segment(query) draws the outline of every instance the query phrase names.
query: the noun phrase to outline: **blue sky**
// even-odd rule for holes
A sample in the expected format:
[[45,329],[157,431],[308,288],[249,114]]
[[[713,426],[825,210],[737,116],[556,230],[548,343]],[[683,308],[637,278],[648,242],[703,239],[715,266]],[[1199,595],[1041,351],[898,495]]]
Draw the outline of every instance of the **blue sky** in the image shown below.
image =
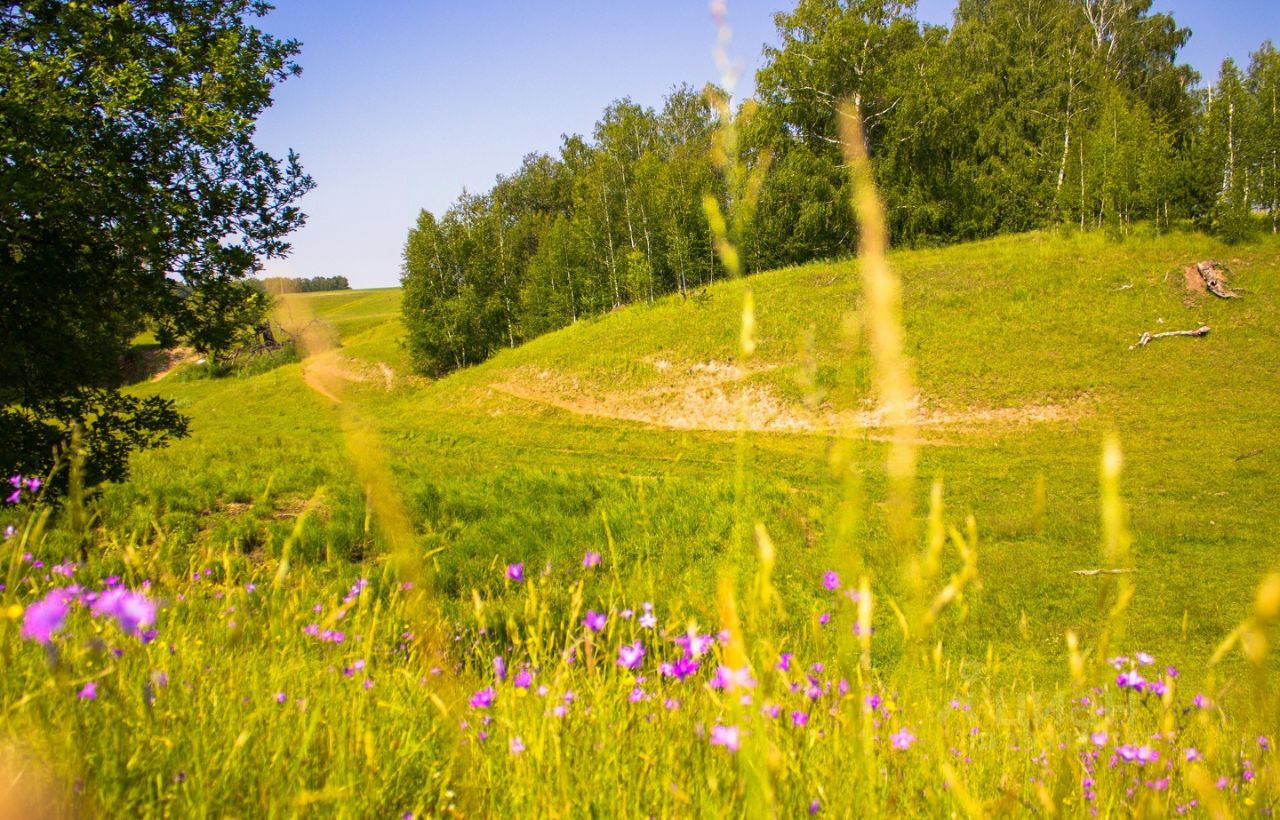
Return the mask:
[[[696,87],[720,78],[712,58],[715,33],[705,0],[548,0],[518,3],[417,0],[275,0],[276,9],[260,24],[270,32],[302,41],[303,74],[277,88],[275,105],[259,120],[258,145],[278,155],[296,149],[318,185],[302,202],[309,224],[294,235],[292,256],[268,263],[267,274],[294,276],[346,275],[355,288],[398,285],[401,249],[420,208],[442,212],[463,189],[486,191],[497,174],[515,170],[526,152],[556,152],[562,133],[588,133],[608,102],[624,96],[654,107],[673,86],[686,81]],[[1210,79],[1225,56],[1243,63],[1264,39],[1280,39],[1280,2],[1273,0],[1155,0],[1154,9],[1168,11],[1195,33],[1181,57]],[[793,0],[728,0],[733,54],[744,72],[738,95],[747,94],[764,45],[775,41],[772,13],[795,6]],[[921,0],[917,16],[929,22],[950,23],[955,0]]]

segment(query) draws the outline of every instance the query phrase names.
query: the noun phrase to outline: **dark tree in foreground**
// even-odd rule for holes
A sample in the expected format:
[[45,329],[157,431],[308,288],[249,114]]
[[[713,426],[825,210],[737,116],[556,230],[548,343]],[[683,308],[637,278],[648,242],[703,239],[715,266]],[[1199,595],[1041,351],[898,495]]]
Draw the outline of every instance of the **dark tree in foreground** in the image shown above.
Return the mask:
[[0,467],[3,472],[43,473],[73,427],[83,426],[87,477],[105,481],[125,476],[129,451],[154,446],[186,433],[185,420],[162,398],[140,399],[118,393],[122,359],[136,333],[152,325],[166,337],[216,342],[227,333],[224,316],[250,313],[239,302],[262,298],[240,283],[263,259],[287,253],[286,235],[305,220],[293,203],[313,185],[292,153],[282,162],[253,146],[255,119],[270,105],[273,85],[298,72],[298,43],[266,35],[248,22],[270,10],[266,3],[247,0],[135,0],[130,2],[28,0],[0,4],[0,331]]

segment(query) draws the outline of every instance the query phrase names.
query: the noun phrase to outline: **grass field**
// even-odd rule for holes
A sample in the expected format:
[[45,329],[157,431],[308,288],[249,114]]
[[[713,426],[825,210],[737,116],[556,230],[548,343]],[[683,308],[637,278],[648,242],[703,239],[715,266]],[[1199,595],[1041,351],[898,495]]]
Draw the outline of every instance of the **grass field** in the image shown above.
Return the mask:
[[[1245,644],[1266,671],[1257,643],[1280,604],[1254,592],[1280,559],[1278,242],[1226,247],[1195,233],[1129,238],[1039,233],[890,257],[902,281],[907,347],[918,391],[910,437],[919,447],[914,562],[890,543],[883,464],[894,433],[872,398],[872,361],[850,333],[861,288],[853,261],[780,270],[582,322],[435,383],[409,373],[396,289],[289,296],[279,315],[285,327],[323,327],[338,350],[244,375],[202,379],[195,364],[135,390],[172,397],[192,419],[192,437],[135,459],[133,478],[96,500],[97,554],[73,576],[88,587],[110,572],[163,598],[155,641],[141,645],[75,608],[57,662],[17,636],[22,606],[64,579],[40,571],[74,555],[68,527],[15,518],[6,604],[18,605],[0,640],[7,673],[2,698],[17,767],[76,788],[77,806],[111,814],[145,803],[152,813],[316,813],[795,814],[812,805],[831,813],[1149,812],[1275,805],[1280,773],[1256,737],[1276,739],[1270,690],[1238,652],[1208,665],[1217,646],[1253,612]],[[1125,454],[1119,487],[1128,524],[1103,527],[1099,462],[1111,433]],[[1151,653],[1165,694],[1116,686],[1100,653]],[[1182,267],[1208,257],[1228,262],[1239,301],[1187,292]],[[676,635],[717,632],[692,681],[660,673]],[[1109,567],[1102,544],[1130,532],[1129,575],[1075,573]],[[750,359],[738,354],[745,287],[755,296],[758,346]],[[1133,350],[1141,333],[1211,326],[1208,337],[1163,339]],[[1073,676],[1067,632],[1079,635],[1085,654]],[[638,640],[647,653],[633,674],[623,650]],[[928,605],[950,581],[952,591],[934,624]],[[1131,581],[1133,596],[1122,615],[1107,613]],[[602,632],[581,626],[588,610],[607,616]],[[1159,751],[1159,763],[1128,760],[1136,748]],[[75,698],[90,679],[103,682],[93,701]],[[730,670],[718,689],[706,686],[716,666]],[[935,481],[944,501],[926,522]],[[840,456],[849,458],[849,477],[832,476]],[[1223,709],[1192,707],[1196,692]],[[494,656],[510,671],[494,680]]]

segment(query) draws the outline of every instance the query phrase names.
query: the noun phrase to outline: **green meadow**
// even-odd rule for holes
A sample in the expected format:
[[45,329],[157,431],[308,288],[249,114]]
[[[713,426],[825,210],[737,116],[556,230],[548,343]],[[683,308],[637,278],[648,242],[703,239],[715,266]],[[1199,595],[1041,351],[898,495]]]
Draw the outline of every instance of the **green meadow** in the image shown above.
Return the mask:
[[[15,512],[1,652],[9,671],[0,692],[10,763],[83,814],[207,815],[594,814],[943,814],[1248,812],[1276,803],[1275,726],[1265,636],[1280,604],[1260,583],[1277,568],[1280,327],[1276,325],[1280,248],[1273,238],[1230,247],[1196,232],[1129,236],[1040,232],[889,256],[902,285],[906,347],[917,391],[907,431],[887,425],[859,328],[860,278],[856,261],[825,262],[760,274],[582,321],[435,382],[410,373],[397,289],[290,295],[276,305],[279,326],[325,345],[216,376],[191,363],[131,391],[172,398],[191,419],[191,436],[133,459],[132,477],[87,501],[91,556],[66,576],[90,588],[111,573],[162,602],[147,644],[76,608],[56,651],[20,639],[22,605],[67,580],[48,568],[77,558],[70,519]],[[895,438],[917,447],[911,543],[895,546],[887,524],[885,460]],[[1227,264],[1238,300],[1188,291],[1183,267],[1208,258]],[[756,349],[744,356],[739,342],[746,288],[755,300]],[[1123,452],[1116,496],[1099,472],[1107,440]],[[1141,334],[1205,326],[1209,335],[1136,344]],[[701,665],[686,678],[659,667],[682,657]],[[677,649],[679,636],[705,634],[705,652]],[[1116,685],[1117,671],[1140,671],[1147,687]]]
[[[904,281],[906,337],[920,392],[918,509],[924,509],[932,481],[942,481],[949,520],[975,517],[982,543],[982,588],[960,641],[978,655],[990,644],[1031,673],[1060,658],[1063,632],[1090,626],[1097,581],[1071,572],[1101,566],[1097,471],[1103,438],[1114,431],[1126,454],[1123,494],[1130,505],[1135,576],[1132,639],[1188,662],[1205,655],[1244,615],[1254,585],[1277,561],[1274,430],[1280,429],[1274,287],[1280,251],[1273,242],[1227,248],[1195,233],[1113,243],[1101,237],[1031,234],[940,250],[897,253],[892,262]],[[834,433],[848,433],[856,443],[866,509],[858,539],[869,564],[887,578],[894,574],[877,549],[884,528],[877,512],[887,429],[874,426],[868,355],[845,340],[840,328],[859,298],[856,263],[825,263],[778,271],[580,323],[436,383],[412,377],[404,360],[396,290],[295,296],[340,335],[352,401],[384,447],[424,550],[436,551],[444,599],[468,602],[472,588],[497,594],[506,562],[560,566],[605,543],[607,517],[630,593],[652,595],[659,585],[695,602],[712,586],[733,526],[738,404],[748,410],[746,518],[765,522],[779,544],[779,583],[788,601],[811,603],[813,573],[829,560],[839,486],[826,467]],[[311,559],[376,560],[377,549],[364,531],[364,501],[346,464],[335,409],[304,385],[299,363],[247,378],[163,380],[144,389],[175,398],[194,420],[191,438],[139,459],[133,482],[111,489],[103,500],[104,524],[143,537],[154,521],[179,545],[272,556],[293,528],[289,511],[319,493],[322,512],[306,525],[299,548]],[[1231,302],[1187,293],[1181,267],[1202,258],[1228,259],[1245,298]],[[743,288],[751,287],[758,307],[759,347],[750,362],[738,362],[738,328]],[[1131,351],[1142,333],[1204,326],[1213,329],[1206,339],[1164,339]]]

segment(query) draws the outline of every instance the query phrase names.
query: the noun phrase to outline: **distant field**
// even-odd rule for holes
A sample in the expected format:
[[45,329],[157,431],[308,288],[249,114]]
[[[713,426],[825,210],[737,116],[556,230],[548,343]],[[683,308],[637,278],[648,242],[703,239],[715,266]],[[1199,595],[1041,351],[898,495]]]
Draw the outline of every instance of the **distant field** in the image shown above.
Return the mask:
[[[950,639],[976,658],[991,648],[1029,675],[1062,661],[1064,631],[1094,623],[1098,580],[1072,571],[1101,567],[1097,467],[1103,436],[1115,430],[1127,456],[1122,491],[1131,508],[1137,591],[1128,638],[1193,668],[1244,614],[1260,576],[1280,560],[1280,506],[1273,483],[1280,464],[1280,330],[1276,325],[1280,243],[1228,247],[1195,233],[1112,242],[1097,235],[1059,237],[1041,233],[892,256],[904,283],[908,348],[919,384],[920,510],[935,477],[944,481],[948,520],[978,519],[981,590],[969,597],[969,622]],[[350,401],[385,447],[423,550],[434,552],[446,598],[464,607],[474,587],[501,596],[498,567],[518,559],[533,567],[580,560],[583,550],[606,545],[605,518],[619,557],[620,582],[637,596],[675,588],[692,612],[711,610],[715,574],[734,523],[735,430],[743,418],[748,432],[745,516],[766,523],[779,547],[777,580],[785,600],[808,607],[815,570],[828,564],[838,492],[826,465],[833,429],[852,429],[865,475],[859,543],[886,583],[897,583],[883,551],[881,463],[887,434],[869,397],[868,357],[842,340],[841,323],[859,298],[855,263],[841,261],[773,272],[579,323],[435,383],[408,374],[397,289],[289,296],[280,310],[285,325],[315,318],[337,330]],[[297,550],[310,561],[373,558],[380,553],[344,449],[335,407],[305,386],[300,363],[251,377],[157,382],[137,390],[174,397],[193,420],[191,438],[137,460],[133,482],[108,491],[105,523],[141,532],[158,523],[174,544],[235,545],[249,556],[277,552],[302,505],[320,491],[323,513],[307,521]],[[1182,266],[1208,257],[1227,262],[1244,299],[1225,301],[1186,292]],[[742,288],[756,294],[760,345],[750,362],[736,360]],[[1192,328],[1211,325],[1207,339],[1165,339],[1131,351],[1142,332]]]

